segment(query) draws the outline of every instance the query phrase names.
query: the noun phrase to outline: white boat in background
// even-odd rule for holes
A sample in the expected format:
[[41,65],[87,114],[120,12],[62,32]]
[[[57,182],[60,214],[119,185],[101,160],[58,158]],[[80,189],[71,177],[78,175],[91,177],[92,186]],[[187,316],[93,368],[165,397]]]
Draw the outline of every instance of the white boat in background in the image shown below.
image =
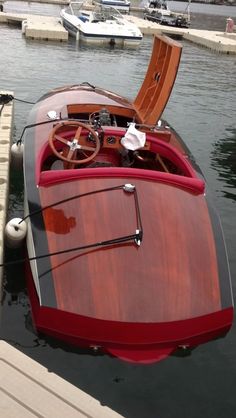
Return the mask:
[[130,9],[130,4],[132,3],[128,0],[97,0],[97,2],[101,4],[103,7],[107,8],[113,7],[122,12],[123,13],[129,13]]
[[171,12],[170,8],[169,10],[168,2],[165,0],[149,0],[145,5],[145,12],[151,12],[154,10],[160,13],[164,16],[170,16]]
[[114,8],[104,8],[100,5],[97,4],[93,10],[85,10],[82,2],[71,2],[68,7],[62,10],[60,14],[63,25],[68,31],[70,35],[83,42],[93,44],[97,44],[125,46],[133,46],[135,47],[139,45],[143,36],[141,32],[137,26],[126,19],[119,11]]
[[191,0],[189,0],[186,9],[185,13],[174,12],[170,10],[167,0],[151,0],[145,4],[144,9],[144,19],[163,25],[178,27],[188,28],[190,25],[190,6]]

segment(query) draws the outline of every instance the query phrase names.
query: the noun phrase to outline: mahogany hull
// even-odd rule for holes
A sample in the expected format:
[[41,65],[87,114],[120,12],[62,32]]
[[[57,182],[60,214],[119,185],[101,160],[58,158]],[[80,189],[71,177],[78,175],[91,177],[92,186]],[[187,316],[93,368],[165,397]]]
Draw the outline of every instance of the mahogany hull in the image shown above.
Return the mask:
[[[29,127],[25,135],[24,173],[25,177],[26,214],[29,227],[27,242],[29,261],[26,266],[27,283],[35,326],[38,331],[75,345],[102,350],[125,360],[145,363],[157,361],[179,350],[191,349],[200,344],[225,335],[230,329],[233,319],[233,305],[230,275],[225,245],[220,222],[211,202],[201,173],[194,163],[186,147],[176,133],[163,122],[160,128],[155,123],[163,110],[174,81],[180,57],[180,50],[177,44],[162,38],[154,41],[154,53],[150,62],[150,70],[154,77],[148,72],[141,90],[133,104],[118,95],[89,85],[71,86],[56,90],[40,99],[30,114]],[[79,148],[92,149],[92,141],[83,124],[85,118],[100,140],[98,154],[88,163],[79,166],[61,160],[55,169],[50,142],[55,129],[59,126],[56,137],[56,155],[64,158],[66,145],[78,136]],[[127,130],[127,124],[134,120],[145,135],[145,145],[137,151],[125,150],[122,142]],[[48,120],[47,115],[53,108],[59,120]],[[152,98],[149,102],[148,90]],[[69,155],[74,153],[71,147]]]

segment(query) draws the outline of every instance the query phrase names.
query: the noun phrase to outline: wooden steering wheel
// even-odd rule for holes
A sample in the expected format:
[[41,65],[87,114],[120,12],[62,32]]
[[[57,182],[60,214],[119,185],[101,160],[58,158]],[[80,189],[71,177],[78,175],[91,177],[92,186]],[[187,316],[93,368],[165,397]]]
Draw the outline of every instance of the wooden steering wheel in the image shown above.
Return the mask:
[[[73,121],[63,121],[65,122],[58,123],[52,130],[49,137],[49,144],[54,154],[60,159],[68,163],[76,164],[83,164],[88,162],[95,158],[98,153],[100,149],[100,143],[99,138],[96,132],[89,126],[81,122]],[[77,129],[74,136],[69,140],[63,137],[60,133],[60,129],[65,126],[68,126],[69,129],[76,127]],[[87,131],[91,134],[91,144],[87,145],[80,145],[79,141],[82,130],[83,129]],[[60,142],[68,148],[68,152],[66,156],[59,152],[56,148],[55,144],[56,140]],[[76,159],[77,151],[81,151],[86,157],[80,159]],[[87,156],[86,151],[91,155]],[[61,132],[65,132],[64,130]]]

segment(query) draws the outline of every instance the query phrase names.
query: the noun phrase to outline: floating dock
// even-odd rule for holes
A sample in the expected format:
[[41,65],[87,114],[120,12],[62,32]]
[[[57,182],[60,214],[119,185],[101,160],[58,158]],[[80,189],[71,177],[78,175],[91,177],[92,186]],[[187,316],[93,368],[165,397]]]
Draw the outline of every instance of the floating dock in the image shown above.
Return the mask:
[[26,18],[22,23],[22,33],[28,38],[32,39],[58,41],[68,41],[68,32],[64,28],[61,22],[60,18],[40,16],[32,16]]
[[0,340],[0,409],[2,418],[28,418],[32,417],[49,418],[55,417],[58,418],[122,418],[119,414],[107,407],[101,405],[99,401],[93,398],[73,385],[64,380],[35,361],[31,359],[5,342]]
[[[6,221],[6,215],[8,207],[9,176],[10,156],[11,141],[12,131],[13,107],[13,100],[7,103],[3,103],[2,104],[0,100],[0,264],[4,263],[3,262],[4,252],[3,253],[4,245],[4,233]],[[0,267],[0,294],[2,287],[2,279],[3,271],[2,267]],[[7,95],[12,95],[12,92],[0,90],[0,94]]]
[[189,28],[184,28],[172,27],[158,24],[135,16],[129,15],[127,19],[137,25],[140,29],[143,34],[146,35],[164,34],[168,36],[173,36],[181,38],[199,45],[221,53],[228,54],[236,54],[236,32],[232,33],[229,33],[217,31],[202,30]]
[[[199,30],[190,28],[181,28],[165,26],[131,15],[127,15],[126,19],[136,24],[144,35],[166,34],[164,35],[179,37],[196,44],[224,54],[236,54],[236,32],[232,33],[221,32],[219,31]],[[68,41],[68,33],[64,28],[59,17],[54,17],[34,15],[18,14],[0,12],[0,23],[16,24],[20,24],[22,28],[22,32],[26,38],[41,40],[64,41]],[[91,3],[86,6],[91,9]]]
[[[100,402],[76,387],[61,378],[19,351],[4,341],[0,340],[0,416],[3,418],[28,418],[33,417],[50,418],[54,417],[59,418],[121,418],[121,415],[109,408],[100,404]],[[3,264],[4,252],[4,234],[8,204],[9,176],[11,142],[12,138],[13,104],[15,100],[11,100],[7,103],[1,103],[5,99],[2,97],[0,104],[0,264]],[[3,268],[0,266],[0,289],[2,289],[2,284]],[[5,91],[0,91],[0,94],[13,96],[13,92]]]
[[5,23],[15,25],[20,25],[22,29],[22,33],[24,34],[26,38],[38,40],[63,41],[68,41],[68,32],[64,28],[59,17],[32,15],[16,13],[8,13],[0,12],[0,23]]

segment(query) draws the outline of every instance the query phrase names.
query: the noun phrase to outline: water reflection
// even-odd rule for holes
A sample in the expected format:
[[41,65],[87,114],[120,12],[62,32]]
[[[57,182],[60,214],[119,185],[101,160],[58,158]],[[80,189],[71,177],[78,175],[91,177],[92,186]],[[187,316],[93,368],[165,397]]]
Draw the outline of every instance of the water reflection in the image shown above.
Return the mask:
[[214,169],[217,170],[219,180],[224,182],[225,184],[223,191],[224,196],[229,199],[236,200],[236,129],[227,129],[225,132],[226,136],[215,143],[214,151],[212,153],[212,159],[211,163]]

